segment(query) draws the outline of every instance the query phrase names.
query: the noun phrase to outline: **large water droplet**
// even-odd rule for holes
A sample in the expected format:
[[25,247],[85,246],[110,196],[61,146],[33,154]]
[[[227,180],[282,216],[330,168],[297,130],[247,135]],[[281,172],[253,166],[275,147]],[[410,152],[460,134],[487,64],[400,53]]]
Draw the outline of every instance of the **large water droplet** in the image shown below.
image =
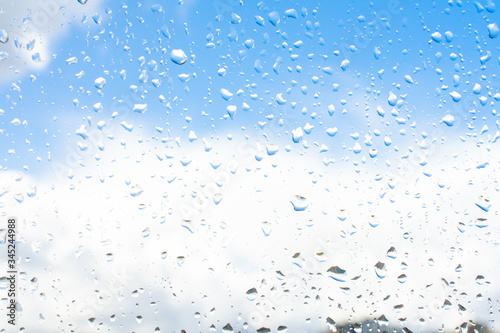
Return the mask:
[[291,202],[295,211],[304,211],[306,208],[307,210],[308,204],[307,199],[304,197],[299,195],[295,195],[290,202]]
[[257,289],[256,288],[252,288],[250,289],[246,292],[246,293],[248,300],[252,301],[256,299],[258,295]]
[[489,37],[493,39],[493,38],[497,38],[500,34],[500,30],[497,23],[492,23],[487,26],[489,35]]
[[222,330],[225,333],[233,332],[233,328],[232,327],[229,323],[223,327]]
[[172,61],[177,64],[180,65],[184,64],[187,60],[188,59],[187,56],[183,50],[179,49],[175,49],[171,51],[171,55],[170,56]]
[[95,80],[95,87],[99,89],[101,89],[105,86],[106,82],[106,80],[102,77],[100,77]]
[[278,12],[277,11],[273,11],[269,13],[268,16],[269,21],[275,26],[277,26],[279,24],[280,20],[280,16]]
[[397,96],[391,91],[389,94],[388,102],[390,104],[388,105],[395,106],[397,102]]
[[223,99],[227,101],[229,101],[233,96],[233,94],[231,92],[226,89],[222,88],[220,91],[220,93]]
[[302,129],[303,128],[299,127],[293,130],[292,131],[292,139],[294,143],[299,143],[302,139],[304,134]]
[[0,28],[0,42],[4,44],[8,42],[9,38],[9,37],[6,31],[5,30]]
[[451,115],[447,115],[442,118],[442,122],[443,122],[447,125],[451,127],[452,126],[454,125],[454,117]]
[[460,101],[462,97],[458,92],[454,91],[450,93],[451,98],[452,96],[453,101],[458,102]]
[[440,43],[442,40],[442,34],[438,32],[433,32],[435,33],[431,34],[432,39],[436,42]]

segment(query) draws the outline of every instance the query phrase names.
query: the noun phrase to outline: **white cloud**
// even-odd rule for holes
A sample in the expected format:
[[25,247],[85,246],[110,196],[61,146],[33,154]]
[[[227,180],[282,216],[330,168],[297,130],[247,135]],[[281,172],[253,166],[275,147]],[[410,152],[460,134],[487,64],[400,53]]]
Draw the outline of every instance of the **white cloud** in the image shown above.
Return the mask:
[[0,44],[0,51],[8,53],[8,58],[0,61],[0,70],[3,74],[0,82],[9,82],[18,77],[22,77],[27,74],[33,74],[45,68],[53,60],[54,46],[61,38],[67,38],[71,28],[80,24],[84,16],[90,17],[98,12],[103,1],[88,1],[84,6],[75,0],[19,0],[2,4],[2,11],[0,11],[0,28],[8,32],[9,40],[6,44]]
[[[17,216],[21,224],[19,234],[25,242],[21,247],[23,261],[20,266],[25,273],[20,283],[23,327],[47,332],[72,324],[77,331],[99,326],[149,330],[159,325],[162,329],[205,329],[213,323],[218,329],[230,322],[234,329],[247,322],[252,329],[285,325],[294,330],[324,329],[328,315],[339,323],[385,315],[394,326],[400,318],[408,317],[406,325],[414,331],[435,331],[442,326],[449,330],[469,319],[485,322],[491,319],[485,299],[498,297],[500,290],[494,283],[499,271],[492,263],[498,261],[497,227],[493,220],[497,213],[495,149],[481,150],[474,146],[464,148],[456,158],[448,157],[444,147],[434,149],[425,170],[433,175],[427,178],[419,169],[406,177],[393,180],[390,171],[378,181],[371,172],[358,174],[339,163],[326,167],[312,156],[306,158],[280,152],[257,163],[254,157],[254,147],[234,140],[226,143],[213,142],[214,149],[208,154],[194,143],[178,149],[155,148],[151,143],[138,144],[128,140],[126,148],[108,148],[98,163],[91,155],[83,160],[85,167],[74,168],[72,178],[36,180],[27,177],[15,182],[17,173],[2,173],[2,184],[10,189],[1,197],[4,215]],[[333,265],[346,270],[346,283],[331,279],[327,271]],[[295,195],[305,197],[308,205],[304,211],[294,211],[291,202]],[[374,265],[383,262],[387,269],[385,278],[376,277]],[[492,205],[488,213],[477,207],[485,197]],[[251,288],[257,288],[257,299],[249,302],[245,293]],[[488,218],[489,227],[478,228],[477,218]],[[390,246],[396,249],[397,259],[387,258]],[[32,199],[25,194],[33,189],[37,185],[37,194]],[[33,292],[30,280],[37,277],[38,287]],[[400,274],[407,274],[406,283],[397,282]],[[446,299],[452,303],[449,310],[441,308]],[[485,168],[475,168],[489,158],[490,164]],[[475,281],[481,274],[490,284]],[[23,194],[24,202],[16,202],[17,194]],[[322,317],[306,325],[304,319]],[[459,304],[467,309],[461,314],[458,310]],[[41,313],[46,320],[36,323]],[[91,326],[86,320],[97,317]],[[141,324],[135,319],[139,315],[143,317]],[[183,167],[181,160],[192,162]],[[403,304],[399,313],[394,307]],[[109,319],[115,313],[115,323]]]

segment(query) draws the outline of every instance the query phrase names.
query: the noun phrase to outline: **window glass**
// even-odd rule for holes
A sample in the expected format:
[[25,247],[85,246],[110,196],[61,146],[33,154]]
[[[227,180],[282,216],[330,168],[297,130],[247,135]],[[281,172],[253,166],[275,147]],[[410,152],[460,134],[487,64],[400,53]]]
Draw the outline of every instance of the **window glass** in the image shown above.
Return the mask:
[[7,271],[8,218],[16,218],[17,330],[49,332],[493,332],[500,331],[499,227],[498,222],[499,183],[500,17],[494,0],[404,1],[175,0],[170,1],[26,0],[0,2],[0,214],[2,325],[7,325],[10,281]]

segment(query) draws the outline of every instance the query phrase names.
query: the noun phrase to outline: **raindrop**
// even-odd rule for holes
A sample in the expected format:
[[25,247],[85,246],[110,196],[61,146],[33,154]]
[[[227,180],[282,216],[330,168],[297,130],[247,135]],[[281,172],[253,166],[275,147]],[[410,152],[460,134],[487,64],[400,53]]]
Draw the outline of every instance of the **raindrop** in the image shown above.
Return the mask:
[[222,88],[220,91],[220,93],[223,99],[227,101],[229,101],[233,96],[233,94],[226,89]]
[[302,139],[304,134],[302,129],[303,128],[299,127],[293,130],[292,131],[292,139],[294,143],[299,143]]
[[442,122],[443,122],[447,125],[451,127],[452,126],[454,125],[454,117],[451,115],[447,115],[442,118]]
[[105,86],[106,82],[106,80],[104,78],[100,77],[95,80],[95,87],[99,89],[101,89]]
[[183,256],[179,256],[176,258],[178,266],[182,266],[185,261],[185,257]]
[[330,273],[332,273],[328,276],[335,280],[341,282],[345,282],[346,280],[346,270],[344,270],[337,266],[332,266],[326,271]]
[[500,34],[500,28],[499,28],[497,23],[492,23],[487,26],[489,35],[489,37],[493,39],[493,38],[497,38]]
[[269,236],[272,230],[272,224],[270,222],[266,221],[265,221],[261,223],[261,228],[263,232],[266,237]]
[[386,277],[387,273],[386,264],[379,261],[374,267],[376,275],[380,278],[382,279]]
[[273,11],[268,14],[268,18],[271,23],[273,26],[277,26],[278,25],[280,21],[280,17],[278,12],[277,11]]
[[222,330],[225,333],[233,332],[233,328],[232,327],[229,323],[223,327]]
[[431,34],[432,39],[436,42],[440,43],[442,41],[442,37],[441,33],[437,32],[433,32],[435,33]]
[[256,299],[258,295],[257,289],[256,288],[252,288],[250,289],[246,292],[247,298],[248,300],[252,301]]
[[241,22],[241,17],[235,13],[231,13],[231,17],[230,22],[233,24],[237,24]]
[[78,60],[76,57],[71,57],[67,59],[66,58],[66,62],[68,65],[75,64],[79,61]]
[[397,102],[397,96],[391,91],[389,94],[388,102],[390,104],[388,105],[395,106]]
[[226,109],[228,114],[229,115],[231,119],[233,119],[235,114],[237,110],[237,106],[233,105],[228,105]]
[[397,252],[395,248],[391,246],[389,250],[387,252],[387,257],[392,258],[390,259],[395,259],[397,256]]
[[187,56],[183,50],[179,49],[175,49],[171,51],[171,55],[170,56],[172,61],[177,64],[180,65],[184,64],[187,60],[188,59]]
[[8,42],[9,38],[9,37],[6,31],[5,30],[0,28],[0,42],[4,44]]
[[139,113],[144,113],[147,109],[147,104],[135,104],[133,108],[133,111]]
[[292,204],[295,211],[303,211],[307,209],[308,205],[307,199],[304,197],[299,195],[295,195],[291,201],[290,201]]
[[458,92],[454,91],[450,93],[451,98],[452,96],[453,101],[458,102],[460,101],[462,97]]

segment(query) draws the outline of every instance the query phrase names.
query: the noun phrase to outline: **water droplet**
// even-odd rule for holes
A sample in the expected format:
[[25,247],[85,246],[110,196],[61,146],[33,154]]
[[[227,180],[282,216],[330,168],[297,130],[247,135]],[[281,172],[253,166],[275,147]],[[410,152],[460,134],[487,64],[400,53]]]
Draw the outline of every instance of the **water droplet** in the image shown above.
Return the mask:
[[433,32],[435,33],[431,34],[432,39],[436,42],[439,43],[442,41],[442,37],[441,33],[437,32]]
[[404,274],[400,274],[402,275],[398,276],[397,280],[399,281],[397,282],[404,283],[405,283],[407,279],[407,276]]
[[233,96],[233,94],[226,89],[222,88],[220,91],[221,96],[224,100],[229,101]]
[[255,21],[258,25],[263,26],[265,25],[265,21],[263,17],[259,16],[255,16]]
[[32,51],[34,48],[34,44],[35,46],[36,40],[34,39],[30,41],[26,44],[26,48],[28,51]]
[[387,252],[387,257],[392,258],[390,259],[395,259],[397,256],[397,252],[395,248],[391,246],[389,250]]
[[342,61],[340,66],[343,71],[346,71],[349,66],[350,62],[348,59],[345,59]]
[[95,80],[95,87],[99,89],[101,89],[105,86],[106,82],[106,80],[102,77],[100,77]]
[[252,301],[256,299],[258,295],[257,289],[256,288],[252,288],[250,289],[246,292],[246,293],[248,300]]
[[8,59],[9,56],[8,53],[1,51],[0,54],[0,61],[7,59]]
[[147,109],[147,104],[135,104],[133,108],[133,111],[139,113],[144,113]]
[[375,271],[377,276],[382,279],[386,277],[387,273],[386,264],[379,261],[374,267]]
[[231,22],[233,24],[237,24],[241,22],[241,17],[235,13],[231,13],[230,23]]
[[332,318],[328,317],[327,316],[326,322],[329,328],[332,332],[336,332],[337,331],[336,324],[336,323]]
[[175,49],[171,51],[171,55],[170,56],[172,61],[177,64],[180,65],[184,64],[187,60],[188,59],[187,56],[183,50],[179,49]]
[[143,188],[139,185],[133,185],[130,190],[130,194],[132,197],[136,197],[143,193]]
[[489,35],[489,37],[493,39],[493,38],[497,38],[500,34],[500,28],[499,28],[497,23],[492,23],[487,26]]
[[68,65],[75,64],[79,61],[78,60],[76,57],[71,57],[67,59],[66,58],[66,62]]
[[276,101],[279,105],[283,105],[286,104],[287,101],[284,98],[282,93],[280,93],[276,95]]
[[443,122],[447,125],[451,127],[452,126],[454,125],[454,117],[451,115],[447,115],[442,118],[442,122]]
[[0,42],[4,44],[8,42],[9,38],[9,37],[6,31],[5,30],[0,28]]
[[233,119],[235,114],[237,111],[237,106],[233,105],[228,105],[226,109],[228,114],[229,115],[231,119]]
[[95,103],[93,106],[94,111],[97,112],[101,112],[103,110],[103,106],[102,103],[98,102],[100,103]]
[[361,145],[357,142],[356,142],[352,149],[354,150],[352,151],[356,154],[359,154],[360,153],[362,149]]
[[277,145],[273,144],[269,144],[266,146],[267,154],[271,156],[272,155],[274,155],[279,151],[279,147]]
[[388,102],[390,104],[388,105],[395,106],[397,102],[397,96],[391,91],[389,94]]
[[268,14],[268,18],[271,23],[273,26],[277,26],[279,24],[280,20],[280,16],[278,12],[277,11],[273,11]]
[[332,266],[326,271],[330,273],[332,273],[328,276],[335,280],[341,282],[345,282],[346,280],[346,275],[347,277],[346,271],[337,266]]
[[270,222],[266,221],[265,221],[261,223],[261,228],[263,232],[266,237],[269,236],[272,230],[272,224]]
[[142,237],[145,238],[149,236],[150,234],[150,228],[148,227],[146,228],[142,231]]
[[177,262],[178,266],[182,266],[185,261],[185,257],[183,256],[179,256],[175,259],[177,259]]
[[488,227],[489,223],[488,223],[486,218],[477,218],[475,223],[476,227],[481,228],[483,228]]
[[232,327],[229,323],[223,327],[222,330],[225,333],[233,332],[233,328]]
[[452,96],[453,101],[458,102],[460,101],[462,97],[458,92],[454,91],[450,93],[451,98]]
[[291,201],[290,201],[292,204],[295,211],[303,211],[307,209],[308,205],[307,199],[304,197],[299,195],[295,195]]
[[299,127],[293,130],[292,131],[292,139],[294,143],[299,143],[302,139],[304,134],[302,129],[303,128]]

